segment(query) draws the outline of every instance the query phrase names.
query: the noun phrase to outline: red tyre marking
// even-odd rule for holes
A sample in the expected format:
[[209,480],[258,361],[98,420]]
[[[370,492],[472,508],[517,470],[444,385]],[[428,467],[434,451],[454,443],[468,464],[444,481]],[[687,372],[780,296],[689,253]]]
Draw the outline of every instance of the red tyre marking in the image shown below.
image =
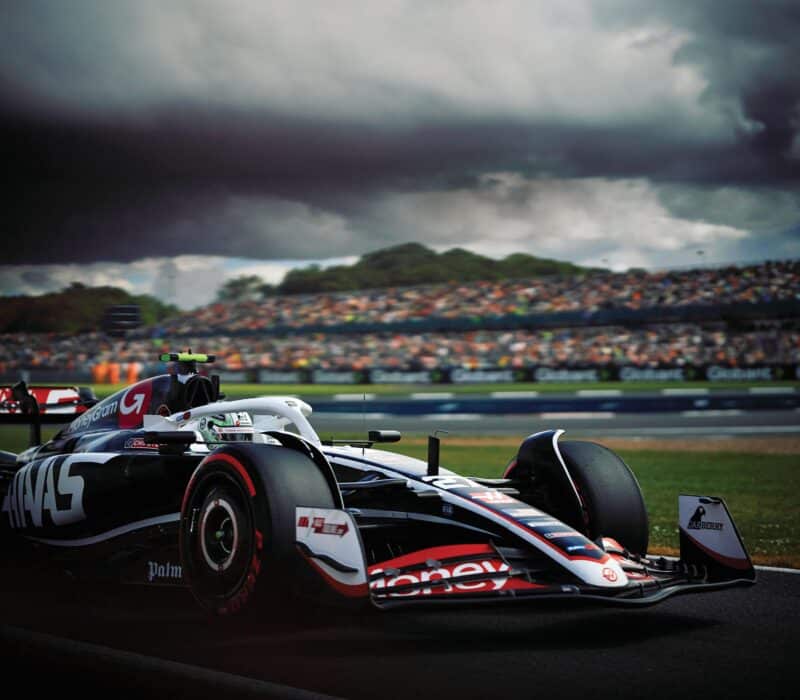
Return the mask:
[[513,471],[517,465],[517,461],[518,460],[514,459],[509,464],[503,474],[503,478],[509,478],[509,476]]
[[213,460],[219,459],[228,463],[235,468],[242,478],[248,490],[248,492],[251,498],[255,496],[256,490],[253,482],[245,467],[235,458],[225,453],[212,455]]
[[[184,512],[187,504],[188,498],[195,480],[201,468],[208,463],[218,459],[226,462],[233,466],[242,478],[245,483],[246,487],[251,498],[255,496],[255,487],[253,482],[244,466],[235,458],[224,453],[211,455],[204,459],[197,468],[191,478],[185,490],[182,502],[181,511]],[[257,530],[258,546],[261,547],[261,535]]]

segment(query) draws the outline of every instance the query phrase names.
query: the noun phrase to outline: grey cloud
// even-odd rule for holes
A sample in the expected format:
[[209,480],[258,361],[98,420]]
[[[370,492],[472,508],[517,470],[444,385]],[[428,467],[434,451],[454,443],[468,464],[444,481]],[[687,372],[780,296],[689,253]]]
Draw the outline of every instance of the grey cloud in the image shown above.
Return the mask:
[[[569,180],[649,180],[673,216],[758,231],[793,224],[789,193],[800,179],[800,164],[790,149],[798,137],[798,49],[798,12],[792,3],[690,2],[503,3],[490,13],[448,4],[363,7],[360,2],[330,10],[323,4],[240,2],[222,15],[217,3],[100,3],[75,1],[66,13],[62,2],[13,3],[0,31],[4,47],[0,60],[0,155],[11,173],[3,232],[16,243],[5,255],[6,264],[134,259],[187,253],[305,259],[361,253],[395,242],[445,232],[414,215],[402,225],[378,205],[394,196],[469,191],[477,198],[492,188],[485,175],[504,171],[529,179]],[[529,194],[525,186],[508,194],[507,206],[524,204]],[[746,207],[723,193],[745,192]],[[472,230],[470,221],[447,231]]]

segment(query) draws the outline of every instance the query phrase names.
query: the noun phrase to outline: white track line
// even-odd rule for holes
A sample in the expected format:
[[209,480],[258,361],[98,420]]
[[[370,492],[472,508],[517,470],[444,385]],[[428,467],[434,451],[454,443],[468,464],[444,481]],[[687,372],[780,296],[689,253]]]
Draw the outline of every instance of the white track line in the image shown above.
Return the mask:
[[431,421],[461,421],[481,419],[481,414],[463,413],[442,413],[440,414],[428,414],[420,416],[421,419]]
[[503,399],[530,398],[539,397],[539,391],[497,391],[489,393],[492,398]]
[[774,572],[792,574],[800,574],[800,569],[796,569],[781,567],[776,567],[757,565],[754,568],[757,570]]
[[411,393],[410,398],[415,400],[436,399],[451,399],[455,396],[452,392],[420,392],[416,393]]
[[607,419],[616,418],[616,412],[546,412],[539,414],[539,418],[543,420],[576,419],[599,419],[603,420]]
[[662,395],[684,396],[701,395],[706,395],[709,393],[709,389],[705,388],[666,388],[661,390]]
[[368,401],[376,399],[376,394],[372,393],[361,394],[349,393],[343,394],[336,394],[332,396],[333,400],[338,401],[357,401],[366,400]]
[[590,397],[605,397],[620,396],[622,395],[622,391],[618,389],[587,389],[583,390],[578,390],[576,393],[577,396]]
[[729,409],[725,410],[688,410],[680,412],[680,415],[687,417],[715,417],[734,416],[743,415],[744,411],[736,409]]

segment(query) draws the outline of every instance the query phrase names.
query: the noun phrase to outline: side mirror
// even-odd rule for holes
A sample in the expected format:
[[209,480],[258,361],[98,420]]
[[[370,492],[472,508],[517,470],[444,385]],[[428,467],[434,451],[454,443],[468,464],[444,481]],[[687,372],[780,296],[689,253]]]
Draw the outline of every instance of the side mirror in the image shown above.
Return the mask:
[[401,437],[401,432],[394,430],[370,430],[368,433],[368,440],[373,443],[392,443],[400,441]]

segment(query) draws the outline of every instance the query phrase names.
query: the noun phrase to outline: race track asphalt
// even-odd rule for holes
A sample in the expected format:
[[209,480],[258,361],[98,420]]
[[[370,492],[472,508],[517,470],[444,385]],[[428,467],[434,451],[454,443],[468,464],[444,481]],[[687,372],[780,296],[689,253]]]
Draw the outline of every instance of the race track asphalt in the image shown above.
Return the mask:
[[756,586],[674,598],[655,606],[637,610],[587,607],[563,609],[531,605],[474,609],[419,609],[410,611],[322,614],[315,609],[289,616],[283,611],[268,619],[226,625],[206,619],[183,590],[87,589],[81,586],[13,585],[14,575],[2,577],[0,655],[4,688],[19,680],[33,697],[46,686],[61,692],[100,692],[112,698],[235,697],[314,697],[308,693],[356,699],[463,698],[693,698],[796,697],[795,675],[800,644],[800,574],[761,570]]
[[343,432],[366,435],[367,429],[394,428],[410,435],[424,435],[441,428],[454,436],[477,435],[510,435],[523,437],[540,430],[563,427],[571,436],[596,436],[673,438],[684,439],[688,437],[730,437],[745,436],[800,435],[800,413],[793,410],[776,411],[747,411],[737,412],[709,411],[658,413],[580,413],[496,415],[446,414],[431,416],[377,416],[373,414],[312,414],[312,423],[319,434],[323,436],[328,432]]

